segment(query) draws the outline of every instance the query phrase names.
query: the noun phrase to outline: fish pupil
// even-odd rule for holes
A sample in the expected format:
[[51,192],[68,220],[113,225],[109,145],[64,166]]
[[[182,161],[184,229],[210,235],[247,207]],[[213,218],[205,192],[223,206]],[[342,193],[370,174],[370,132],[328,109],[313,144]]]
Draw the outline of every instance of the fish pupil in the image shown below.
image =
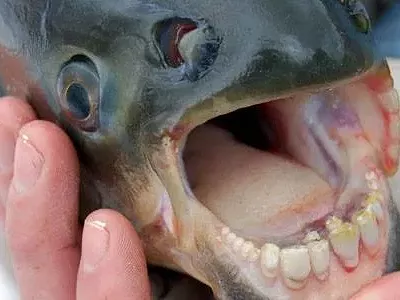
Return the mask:
[[72,83],[69,87],[66,94],[66,98],[69,109],[74,118],[81,120],[86,119],[90,114],[90,102],[89,95],[86,89],[81,84],[77,83]]

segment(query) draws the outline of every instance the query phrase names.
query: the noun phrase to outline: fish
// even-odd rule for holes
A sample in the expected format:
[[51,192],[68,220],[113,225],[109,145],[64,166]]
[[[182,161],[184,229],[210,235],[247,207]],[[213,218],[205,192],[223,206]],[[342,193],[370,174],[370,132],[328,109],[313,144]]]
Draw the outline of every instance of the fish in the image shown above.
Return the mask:
[[118,211],[130,221],[142,240],[148,264],[185,274],[209,287],[217,300],[296,299],[347,299],[367,283],[399,268],[400,248],[399,215],[387,180],[397,172],[400,147],[399,99],[385,58],[374,50],[373,21],[362,2],[341,0],[302,0],[292,1],[258,0],[243,1],[235,0],[117,0],[113,1],[73,0],[1,0],[0,5],[0,89],[3,94],[25,99],[35,110],[39,118],[55,123],[67,133],[76,147],[81,167],[80,211],[81,221],[94,210],[106,208]]

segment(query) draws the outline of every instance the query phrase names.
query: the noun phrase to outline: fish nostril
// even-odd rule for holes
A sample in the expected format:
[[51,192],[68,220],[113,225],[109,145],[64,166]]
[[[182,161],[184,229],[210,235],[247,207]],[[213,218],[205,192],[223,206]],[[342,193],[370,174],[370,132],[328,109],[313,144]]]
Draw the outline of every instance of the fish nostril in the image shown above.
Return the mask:
[[371,21],[365,6],[364,5],[361,1],[357,0],[339,0],[341,4],[345,6],[346,9],[350,15],[353,21],[353,22],[360,32],[365,33],[369,33],[371,29]]
[[174,19],[161,24],[158,33],[158,39],[159,45],[164,57],[166,63],[171,67],[176,68],[180,66],[185,62],[179,50],[179,45],[183,37],[190,32],[197,29],[197,25],[192,21],[188,19]]
[[207,25],[202,22],[197,23],[190,19],[182,18],[173,18],[159,23],[155,32],[157,44],[157,48],[161,54],[164,62],[167,67],[177,68],[182,67],[186,76],[189,80],[194,81],[202,77],[215,61],[217,57],[221,41],[212,27]]

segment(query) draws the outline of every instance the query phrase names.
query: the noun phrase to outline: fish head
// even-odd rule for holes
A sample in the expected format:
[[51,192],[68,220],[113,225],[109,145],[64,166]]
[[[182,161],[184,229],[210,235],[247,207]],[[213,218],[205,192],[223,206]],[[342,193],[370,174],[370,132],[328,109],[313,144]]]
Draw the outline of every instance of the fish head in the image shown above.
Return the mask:
[[380,276],[393,264],[396,245],[390,244],[396,212],[390,207],[391,197],[385,178],[396,171],[398,152],[398,99],[386,64],[374,51],[368,16],[360,1],[312,0],[283,1],[267,0],[140,1],[46,0],[5,0],[0,5],[0,80],[4,93],[27,99],[41,118],[59,124],[69,135],[77,148],[81,166],[81,218],[100,208],[115,209],[128,218],[140,235],[149,263],[185,273],[208,285],[218,299],[294,299],[347,298],[368,282]]

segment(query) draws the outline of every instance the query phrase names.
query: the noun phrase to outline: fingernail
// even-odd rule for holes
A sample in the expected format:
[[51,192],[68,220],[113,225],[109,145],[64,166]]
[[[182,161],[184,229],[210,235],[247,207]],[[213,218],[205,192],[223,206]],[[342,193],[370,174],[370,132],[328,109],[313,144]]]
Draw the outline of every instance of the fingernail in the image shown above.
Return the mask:
[[14,162],[15,142],[15,138],[11,131],[2,126],[0,126],[0,142],[1,140],[0,149],[0,173],[11,173],[13,169]]
[[82,260],[83,272],[90,273],[94,272],[97,267],[101,262],[108,250],[109,246],[109,233],[106,227],[106,223],[98,220],[86,221],[83,234],[82,255]]
[[34,187],[41,174],[44,162],[44,157],[34,144],[32,140],[31,141],[27,135],[21,135],[17,141],[14,169],[13,188],[19,193],[25,193],[30,190]]

